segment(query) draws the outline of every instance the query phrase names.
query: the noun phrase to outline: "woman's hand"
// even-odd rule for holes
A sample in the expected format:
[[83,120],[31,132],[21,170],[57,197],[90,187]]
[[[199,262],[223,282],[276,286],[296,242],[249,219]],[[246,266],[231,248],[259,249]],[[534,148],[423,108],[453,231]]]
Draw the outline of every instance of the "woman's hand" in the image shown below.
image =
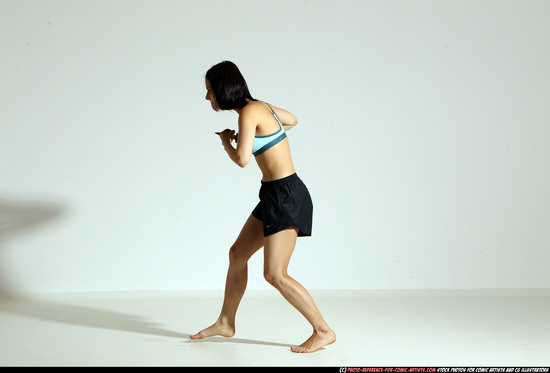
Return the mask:
[[230,145],[232,141],[234,138],[235,132],[234,130],[226,129],[219,134],[220,136],[221,141],[225,148],[226,145]]

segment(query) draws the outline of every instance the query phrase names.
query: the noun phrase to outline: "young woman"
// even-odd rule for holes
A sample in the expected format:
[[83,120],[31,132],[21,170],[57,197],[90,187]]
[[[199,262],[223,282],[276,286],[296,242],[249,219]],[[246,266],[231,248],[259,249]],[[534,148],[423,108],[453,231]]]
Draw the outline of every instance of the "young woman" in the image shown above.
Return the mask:
[[[302,314],[313,327],[313,335],[299,346],[291,347],[291,352],[313,352],[335,341],[336,336],[323,318],[307,290],[286,272],[298,236],[311,236],[313,205],[307,188],[296,174],[293,164],[286,132],[297,124],[296,116],[287,111],[252,98],[244,78],[235,64],[226,60],[209,69],[205,79],[207,93],[206,97],[214,110],[233,110],[238,113],[238,138],[233,130],[227,129],[219,133],[223,147],[232,161],[241,167],[246,167],[253,155],[263,175],[260,192],[260,201],[247,220],[235,243],[231,247],[229,253],[230,262],[226,280],[224,301],[220,316],[213,325],[190,337],[194,340],[216,335],[230,337],[234,335],[236,311],[247,286],[247,262],[255,252],[264,246],[264,277],[272,285]],[[236,147],[231,144],[237,138]]]

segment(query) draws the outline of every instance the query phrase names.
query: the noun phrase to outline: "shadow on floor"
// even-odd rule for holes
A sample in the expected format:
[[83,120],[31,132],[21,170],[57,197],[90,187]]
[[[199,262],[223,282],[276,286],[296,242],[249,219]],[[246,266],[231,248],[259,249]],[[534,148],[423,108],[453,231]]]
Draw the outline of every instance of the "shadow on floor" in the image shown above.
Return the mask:
[[0,295],[0,312],[13,314],[18,316],[47,321],[101,329],[107,329],[177,338],[188,338],[189,334],[176,332],[164,329],[138,316],[83,306],[63,304],[59,303],[16,295]]
[[289,344],[237,338],[212,337],[200,340],[190,340],[190,333],[178,332],[166,329],[139,316],[84,306],[64,304],[41,299],[12,294],[0,294],[0,313],[7,313],[22,317],[46,321],[93,328],[113,330],[166,337],[186,339],[182,343],[231,343],[290,347]]

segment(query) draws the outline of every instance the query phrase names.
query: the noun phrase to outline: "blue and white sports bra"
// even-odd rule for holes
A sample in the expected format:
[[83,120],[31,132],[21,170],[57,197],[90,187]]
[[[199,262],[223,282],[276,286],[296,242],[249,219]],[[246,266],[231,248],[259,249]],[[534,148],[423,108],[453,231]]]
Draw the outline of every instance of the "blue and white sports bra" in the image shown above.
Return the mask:
[[268,106],[271,112],[279,124],[281,129],[270,135],[264,136],[255,136],[252,153],[256,157],[280,142],[287,137],[286,133],[281,122],[274,111],[269,104],[263,103]]

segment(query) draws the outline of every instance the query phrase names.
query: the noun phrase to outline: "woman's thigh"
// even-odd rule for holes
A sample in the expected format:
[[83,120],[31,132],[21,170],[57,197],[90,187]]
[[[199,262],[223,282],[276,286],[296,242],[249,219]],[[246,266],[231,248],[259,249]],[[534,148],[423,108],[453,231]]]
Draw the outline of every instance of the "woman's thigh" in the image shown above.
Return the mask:
[[233,259],[247,260],[264,245],[263,226],[262,222],[251,214],[243,226],[243,227],[238,237],[230,250],[230,258]]
[[265,247],[264,248],[264,274],[269,275],[269,274],[274,275],[286,274],[288,265],[296,244],[298,232],[298,229],[286,229],[264,238]]

